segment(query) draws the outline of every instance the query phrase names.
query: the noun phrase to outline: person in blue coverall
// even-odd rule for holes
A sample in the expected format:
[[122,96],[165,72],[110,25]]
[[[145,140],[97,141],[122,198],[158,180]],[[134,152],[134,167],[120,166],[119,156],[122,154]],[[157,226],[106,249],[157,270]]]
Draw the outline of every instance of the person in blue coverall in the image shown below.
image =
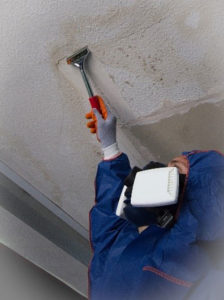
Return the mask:
[[89,268],[89,300],[112,300],[179,299],[224,299],[224,257],[223,253],[224,231],[224,156],[216,151],[197,151],[185,152],[180,156],[170,162],[167,166],[176,166],[181,174],[185,174],[184,184],[178,200],[174,224],[170,227],[161,228],[151,220],[143,227],[139,227],[132,222],[118,217],[115,213],[118,202],[125,180],[131,171],[129,160],[126,154],[119,151],[116,139],[116,119],[109,110],[104,117],[94,108],[91,113],[87,114],[86,119],[94,118],[87,125],[93,133],[97,132],[97,137],[101,144],[105,159],[99,163],[95,181],[95,204],[90,211],[90,239],[93,255]]

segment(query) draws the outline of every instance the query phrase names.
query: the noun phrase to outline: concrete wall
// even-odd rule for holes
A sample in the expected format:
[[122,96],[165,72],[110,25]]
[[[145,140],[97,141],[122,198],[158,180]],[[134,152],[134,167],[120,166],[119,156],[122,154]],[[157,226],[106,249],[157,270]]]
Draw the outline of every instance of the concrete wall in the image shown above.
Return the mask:
[[[14,214],[15,210],[10,212],[7,207],[6,209],[0,206],[0,240],[2,244],[27,260],[53,276],[83,296],[87,296],[88,292],[88,286],[87,277],[88,279],[87,267],[80,258],[81,253],[77,256],[77,251],[75,250],[73,254],[64,247],[48,236],[50,235],[45,236],[42,232],[39,232],[38,228],[33,228]],[[72,240],[72,244],[79,243],[79,239],[76,239],[76,235],[74,235],[74,240]],[[62,230],[58,229],[59,233],[57,238],[60,237]],[[15,268],[19,273],[20,269],[15,265]],[[25,216],[27,211],[26,209],[22,211]],[[65,240],[69,236],[65,232]],[[46,225],[46,234],[49,230]],[[21,209],[24,209],[23,204]],[[43,223],[38,226],[41,227]],[[39,220],[41,221],[41,216]]]
[[46,300],[52,300],[50,299],[59,300],[81,300],[88,299],[81,296],[73,290],[68,287],[53,277],[24,259],[8,248],[0,244],[0,264],[1,270],[0,275],[0,279],[1,299],[8,300],[39,300],[37,299]]
[[[97,163],[101,158],[99,145],[85,127],[84,115],[89,109],[87,94],[81,83],[68,81],[59,67],[64,58],[86,44],[92,52],[88,66],[88,75],[92,75],[92,83],[96,92],[102,95],[119,120],[119,138],[122,150],[130,154],[132,162],[141,165],[153,157],[165,161],[183,150],[195,148],[218,148],[223,151],[223,111],[224,43],[223,39],[224,21],[223,16],[224,2],[220,0],[191,0],[187,1],[171,0],[164,1],[156,0],[101,1],[97,0],[40,1],[23,0],[14,2],[1,0],[0,19],[1,44],[0,49],[0,159],[11,168],[32,184],[84,226],[88,229],[88,212],[94,201],[94,179]],[[78,70],[72,70],[76,75]]]

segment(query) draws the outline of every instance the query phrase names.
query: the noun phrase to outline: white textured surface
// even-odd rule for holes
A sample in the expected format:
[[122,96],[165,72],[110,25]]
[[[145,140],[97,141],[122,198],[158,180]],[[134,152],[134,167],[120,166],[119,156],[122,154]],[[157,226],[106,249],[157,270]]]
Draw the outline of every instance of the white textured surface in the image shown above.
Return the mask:
[[[89,107],[86,93],[83,86],[70,85],[58,68],[58,61],[84,45],[88,45],[93,54],[89,64],[90,68],[89,73],[95,75],[93,82],[96,91],[102,94],[122,123],[127,123],[133,120],[138,123],[145,119],[149,121],[151,115],[158,119],[174,112],[176,107],[185,108],[204,101],[220,101],[223,95],[224,40],[223,42],[224,20],[223,16],[224,4],[223,0],[191,0],[187,1],[171,0],[165,1],[159,0],[99,1],[101,0],[33,1],[29,0],[11,1],[2,0],[0,6],[0,31],[1,35],[0,56],[0,159],[74,217],[80,223],[88,228],[88,211],[94,201],[94,179],[97,163],[101,157],[98,144],[85,127],[84,115]],[[130,138],[126,137],[126,141],[120,147],[133,157],[137,155]],[[149,153],[140,145],[135,146],[141,150],[136,160],[141,163],[141,153]],[[118,137],[127,136],[125,132],[121,130]]]

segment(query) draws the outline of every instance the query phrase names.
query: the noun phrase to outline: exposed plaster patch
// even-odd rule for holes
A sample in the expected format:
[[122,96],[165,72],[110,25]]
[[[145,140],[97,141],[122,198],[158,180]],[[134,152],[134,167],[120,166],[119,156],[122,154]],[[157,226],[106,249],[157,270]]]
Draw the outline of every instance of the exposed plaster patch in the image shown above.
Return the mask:
[[171,117],[177,114],[184,114],[186,113],[193,108],[194,108],[204,103],[222,104],[224,97],[224,91],[223,91],[219,93],[215,93],[203,98],[191,101],[186,101],[182,100],[179,104],[173,105],[173,101],[168,100],[165,100],[160,108],[152,114],[140,117],[123,124],[123,126],[127,127],[132,126],[150,124],[156,123],[158,122],[169,117]]
[[138,126],[134,126],[130,128],[132,134],[137,138],[139,142],[151,151],[156,159],[166,163],[174,157],[179,156],[183,151],[216,149],[222,152],[224,151],[224,133],[223,129],[224,111],[224,101],[217,104],[207,103],[201,104],[196,107],[192,108],[187,112],[183,114],[177,114],[162,120],[156,123],[152,124]]

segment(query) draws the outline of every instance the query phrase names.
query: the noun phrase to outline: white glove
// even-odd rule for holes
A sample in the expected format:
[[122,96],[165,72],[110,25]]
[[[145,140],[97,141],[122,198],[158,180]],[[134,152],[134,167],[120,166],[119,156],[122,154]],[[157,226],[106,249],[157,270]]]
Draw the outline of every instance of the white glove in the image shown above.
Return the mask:
[[116,118],[107,108],[107,117],[105,121],[102,116],[98,111],[98,110],[94,108],[93,111],[97,119],[96,130],[97,137],[101,144],[104,155],[104,159],[109,159],[114,158],[120,154],[122,153],[119,150],[118,145],[116,139]]

